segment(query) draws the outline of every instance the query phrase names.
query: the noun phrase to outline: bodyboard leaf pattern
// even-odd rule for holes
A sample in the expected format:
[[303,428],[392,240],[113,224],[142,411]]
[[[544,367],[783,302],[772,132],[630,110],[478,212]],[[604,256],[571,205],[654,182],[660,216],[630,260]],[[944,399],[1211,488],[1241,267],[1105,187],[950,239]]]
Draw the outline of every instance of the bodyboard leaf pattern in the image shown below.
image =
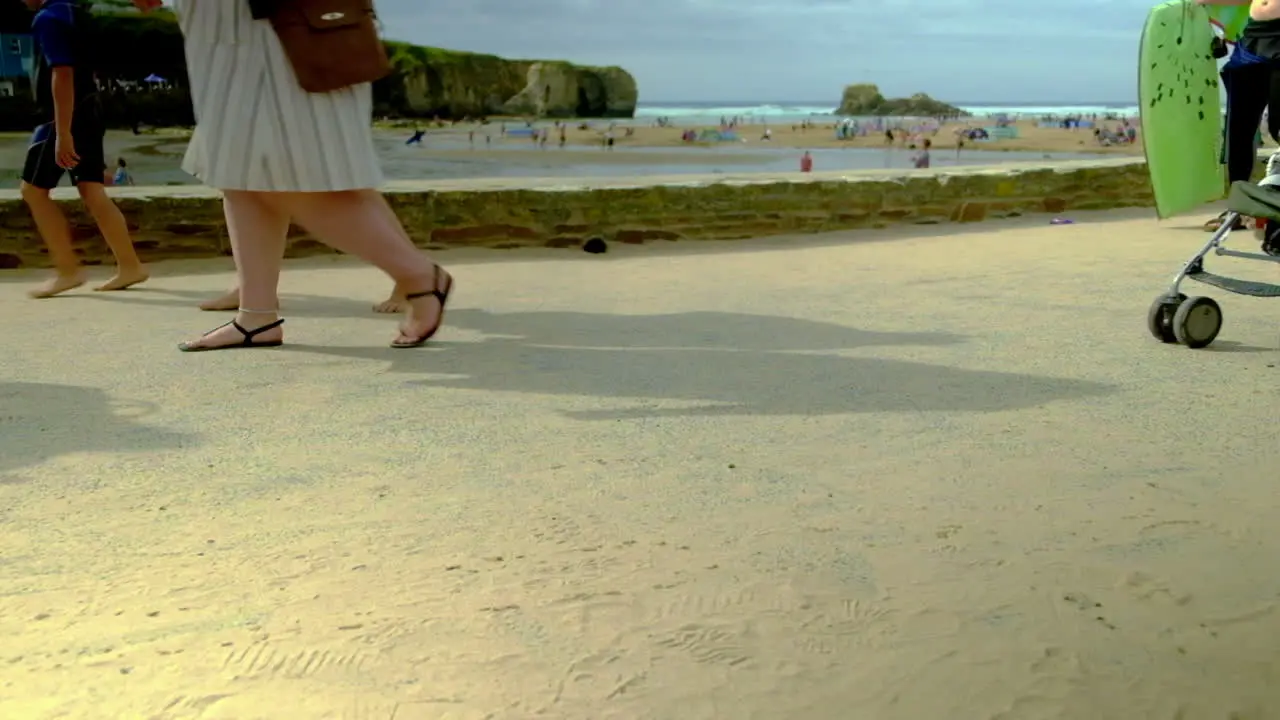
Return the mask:
[[1150,11],[1142,37],[1139,62],[1139,93],[1142,136],[1158,215],[1163,218],[1182,213],[1222,197],[1225,191],[1224,172],[1221,162],[1223,118],[1221,108],[1218,66],[1211,52],[1215,33],[1206,8],[1189,1],[1175,0],[1157,6]]

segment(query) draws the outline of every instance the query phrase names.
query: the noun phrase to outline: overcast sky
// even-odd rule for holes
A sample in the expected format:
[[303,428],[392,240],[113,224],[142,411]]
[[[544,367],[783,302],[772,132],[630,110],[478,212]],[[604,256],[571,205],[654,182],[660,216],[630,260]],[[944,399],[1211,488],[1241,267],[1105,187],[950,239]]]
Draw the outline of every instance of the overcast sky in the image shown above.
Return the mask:
[[1154,0],[714,0],[376,0],[388,36],[413,42],[515,57],[568,59],[579,63],[621,65],[637,77],[642,101],[836,101],[845,83],[874,82],[890,97],[924,91],[943,100],[966,102],[1043,102],[1132,101],[1136,94],[1136,53],[1144,17]]

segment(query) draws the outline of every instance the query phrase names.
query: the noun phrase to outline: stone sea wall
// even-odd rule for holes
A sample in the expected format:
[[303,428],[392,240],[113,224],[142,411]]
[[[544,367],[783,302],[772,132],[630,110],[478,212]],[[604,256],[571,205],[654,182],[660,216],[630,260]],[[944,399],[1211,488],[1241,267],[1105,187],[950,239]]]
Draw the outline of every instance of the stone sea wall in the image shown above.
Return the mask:
[[[1152,198],[1145,165],[1131,158],[1035,165],[1027,164],[910,172],[892,171],[684,176],[587,181],[510,179],[391,183],[387,195],[416,243],[423,248],[475,247],[498,248],[542,247],[573,248],[594,237],[621,243],[684,240],[727,239],[912,225],[978,222],[1027,214],[1152,206]],[[145,260],[212,257],[230,253],[218,194],[204,187],[113,188]],[[28,213],[15,190],[0,191],[0,269],[46,267],[47,258]],[[106,246],[69,189],[57,193],[72,218],[78,250],[90,265],[110,260]],[[330,252],[327,247],[295,227],[289,248],[291,258]]]

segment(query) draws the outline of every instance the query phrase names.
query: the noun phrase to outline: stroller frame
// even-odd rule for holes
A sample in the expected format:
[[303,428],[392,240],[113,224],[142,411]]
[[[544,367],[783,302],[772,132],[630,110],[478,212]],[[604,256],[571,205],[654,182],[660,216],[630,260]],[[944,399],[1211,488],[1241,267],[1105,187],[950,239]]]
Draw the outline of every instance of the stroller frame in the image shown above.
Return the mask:
[[[1280,285],[1233,278],[1206,272],[1203,261],[1209,254],[1275,263],[1280,263],[1280,257],[1260,252],[1247,252],[1227,249],[1226,244],[1237,221],[1244,217],[1264,218],[1271,223],[1280,223],[1280,174],[1270,174],[1259,183],[1237,182],[1232,184],[1227,203],[1228,210],[1220,226],[1206,243],[1178,272],[1168,290],[1153,301],[1148,313],[1148,330],[1156,339],[1169,344],[1179,344],[1195,349],[1207,347],[1217,338],[1223,324],[1222,309],[1212,298],[1203,296],[1188,296],[1181,291],[1183,282],[1189,279],[1235,294],[1256,297],[1280,297]],[[1269,169],[1280,162],[1280,152],[1268,164]]]

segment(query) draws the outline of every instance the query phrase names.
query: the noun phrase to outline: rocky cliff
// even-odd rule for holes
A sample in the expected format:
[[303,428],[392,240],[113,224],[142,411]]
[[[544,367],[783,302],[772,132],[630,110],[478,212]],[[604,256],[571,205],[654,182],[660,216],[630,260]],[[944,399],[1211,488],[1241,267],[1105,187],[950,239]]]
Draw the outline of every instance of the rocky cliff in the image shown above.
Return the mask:
[[[633,117],[638,95],[634,78],[622,68],[578,66],[562,61],[508,60],[498,56],[387,42],[388,52],[396,72],[374,86],[378,114],[383,116],[456,118],[503,114],[538,115],[557,117]],[[186,72],[181,36],[173,14],[166,10],[144,16],[130,10],[128,0],[106,0],[94,4],[104,42],[112,51],[104,54],[104,75],[119,80],[138,80],[152,73],[185,84]],[[18,3],[0,0],[0,32],[27,32],[31,15]],[[25,97],[0,99],[0,130],[8,124],[28,127],[29,103]],[[169,118],[190,114],[155,107],[156,119],[139,118],[147,124],[170,124]],[[182,90],[168,104],[189,108],[190,100]]]
[[633,117],[638,95],[634,78],[619,67],[583,67],[561,62],[534,62],[527,70],[525,87],[503,105],[503,113],[508,114],[553,117]]
[[580,66],[561,61],[510,60],[491,55],[444,50],[392,42],[387,45],[397,74],[378,84],[379,109],[402,115],[454,118],[504,114],[555,117],[630,117],[634,115],[638,95],[634,78],[622,68]]
[[959,117],[967,114],[959,108],[934,99],[923,93],[913,95],[908,98],[885,98],[875,84],[856,84],[845,87],[840,106],[835,113],[839,115],[858,116],[944,117]]

